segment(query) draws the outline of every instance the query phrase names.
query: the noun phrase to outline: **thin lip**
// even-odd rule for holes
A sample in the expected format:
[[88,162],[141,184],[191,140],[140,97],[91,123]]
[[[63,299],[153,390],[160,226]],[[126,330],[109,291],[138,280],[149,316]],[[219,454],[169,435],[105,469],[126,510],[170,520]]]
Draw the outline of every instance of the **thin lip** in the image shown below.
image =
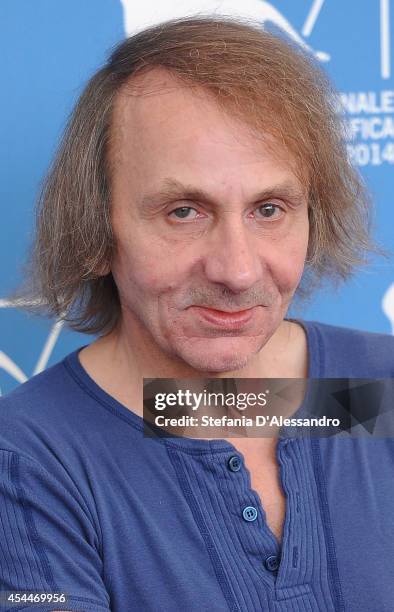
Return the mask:
[[241,331],[245,326],[249,325],[254,316],[256,307],[241,311],[236,312],[220,311],[204,307],[198,307],[195,309],[198,317],[210,325],[223,331],[227,330],[233,332],[236,330]]
[[201,308],[211,311],[226,314],[238,314],[246,312],[256,307],[254,306],[243,309],[235,311],[225,310],[213,308],[208,306],[203,306],[197,305],[194,307]]

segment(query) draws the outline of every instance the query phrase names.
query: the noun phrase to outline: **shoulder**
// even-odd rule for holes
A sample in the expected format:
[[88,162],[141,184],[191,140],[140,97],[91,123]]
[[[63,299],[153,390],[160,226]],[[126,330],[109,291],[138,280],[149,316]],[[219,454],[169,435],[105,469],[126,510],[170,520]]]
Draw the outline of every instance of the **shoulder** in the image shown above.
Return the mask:
[[31,415],[35,418],[39,417],[40,413],[50,412],[50,407],[51,403],[57,403],[61,394],[69,385],[69,378],[62,362],[59,362],[42,372],[33,376],[25,382],[19,385],[10,392],[0,397],[0,416],[6,417],[11,412],[13,417],[25,415]]
[[326,377],[349,377],[372,378],[394,377],[394,336],[387,334],[373,332],[326,324],[315,321],[305,321],[311,343],[316,351],[320,353],[322,374]]
[[15,452],[44,464],[60,461],[78,463],[81,457],[90,458],[97,455],[97,445],[113,447],[113,438],[121,438],[122,442],[116,446],[121,453],[124,447],[141,439],[143,430],[143,420],[115,400],[95,383],[79,363],[78,349],[60,361],[0,398],[0,449]]
[[0,398],[0,449],[16,452],[26,456],[42,459],[45,455],[44,449],[48,450],[56,446],[60,448],[72,440],[80,426],[78,415],[82,404],[79,387],[75,383],[64,365],[64,361],[60,361],[17,387],[13,390]]

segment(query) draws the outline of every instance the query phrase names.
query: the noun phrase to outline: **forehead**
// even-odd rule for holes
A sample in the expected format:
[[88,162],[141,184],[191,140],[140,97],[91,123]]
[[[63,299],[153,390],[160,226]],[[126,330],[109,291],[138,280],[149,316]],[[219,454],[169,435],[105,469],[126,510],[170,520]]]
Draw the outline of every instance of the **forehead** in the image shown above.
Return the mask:
[[237,175],[244,175],[246,180],[253,173],[261,172],[264,176],[275,174],[271,179],[276,180],[279,176],[305,184],[294,157],[267,131],[258,131],[248,122],[237,117],[221,108],[213,95],[199,86],[194,86],[180,80],[166,69],[157,68],[147,73],[130,78],[116,97],[114,108],[111,135],[111,159],[114,163],[113,169],[127,168],[128,172],[148,172],[152,175],[173,176],[175,167],[185,180],[209,172],[214,182],[227,181],[226,177],[231,177],[233,183]]

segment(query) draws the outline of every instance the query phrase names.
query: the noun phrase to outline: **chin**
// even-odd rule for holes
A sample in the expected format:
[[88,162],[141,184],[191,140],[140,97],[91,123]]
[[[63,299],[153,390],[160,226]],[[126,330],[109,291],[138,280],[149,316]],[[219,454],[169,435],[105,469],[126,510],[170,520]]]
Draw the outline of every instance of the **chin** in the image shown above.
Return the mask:
[[240,346],[239,339],[232,338],[222,339],[220,341],[221,346],[211,347],[208,339],[204,339],[204,342],[192,343],[181,348],[184,349],[178,352],[179,357],[189,365],[203,374],[207,375],[211,374],[238,371],[245,367],[252,356],[259,350],[260,346],[251,346],[249,341],[249,346]]

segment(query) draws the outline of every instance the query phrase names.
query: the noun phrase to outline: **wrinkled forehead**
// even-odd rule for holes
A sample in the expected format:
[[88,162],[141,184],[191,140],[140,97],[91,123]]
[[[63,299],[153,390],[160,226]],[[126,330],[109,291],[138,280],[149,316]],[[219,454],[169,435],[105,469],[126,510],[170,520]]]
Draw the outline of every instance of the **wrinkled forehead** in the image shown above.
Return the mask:
[[208,89],[179,77],[166,68],[156,67],[132,76],[125,82],[115,98],[111,123],[109,145],[109,165],[112,171],[121,164],[141,154],[145,143],[149,142],[153,154],[156,142],[158,146],[176,146],[182,137],[186,144],[188,136],[191,146],[208,136],[213,140],[216,134],[220,132],[221,144],[225,133],[228,147],[244,147],[248,149],[251,158],[260,153],[269,154],[281,164],[289,167],[301,185],[308,191],[308,178],[305,166],[288,149],[282,139],[272,130],[269,122],[257,124],[252,115],[248,115],[233,104],[227,105]]

